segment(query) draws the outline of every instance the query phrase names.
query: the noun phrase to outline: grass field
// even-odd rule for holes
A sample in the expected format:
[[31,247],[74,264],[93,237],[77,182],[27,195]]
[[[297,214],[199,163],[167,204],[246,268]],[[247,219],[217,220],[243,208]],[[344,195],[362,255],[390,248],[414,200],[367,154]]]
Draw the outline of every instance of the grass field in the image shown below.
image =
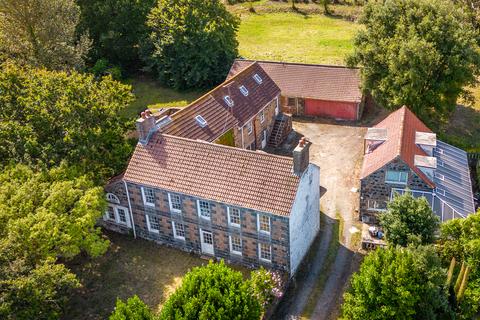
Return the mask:
[[[117,297],[124,300],[136,294],[157,313],[168,297],[181,283],[182,278],[188,270],[196,266],[207,264],[208,262],[196,256],[172,248],[168,248],[148,241],[121,235],[111,232],[105,232],[112,244],[107,253],[102,257],[95,259],[84,258],[72,263],[71,268],[84,286],[72,295],[65,314],[64,320],[94,320],[107,319],[109,314],[113,311]],[[234,268],[242,272],[246,278],[249,274],[248,270],[234,266]]]
[[238,36],[239,44],[239,52],[242,57],[261,60],[275,60],[295,62],[334,64],[344,64],[344,57],[353,50],[352,40],[355,33],[359,28],[358,24],[343,20],[318,14],[305,16],[294,12],[287,13],[253,14],[243,16]]

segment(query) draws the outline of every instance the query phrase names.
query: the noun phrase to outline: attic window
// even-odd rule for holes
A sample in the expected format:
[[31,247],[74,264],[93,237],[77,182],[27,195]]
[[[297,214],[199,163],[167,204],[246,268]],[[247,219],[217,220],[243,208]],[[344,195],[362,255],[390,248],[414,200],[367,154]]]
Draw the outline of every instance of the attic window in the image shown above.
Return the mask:
[[196,121],[199,126],[203,128],[207,126],[207,122],[201,115],[197,115],[195,118]]
[[224,101],[226,102],[229,107],[233,107],[234,106],[234,102],[231,98],[231,97],[227,95],[227,96],[224,97]]
[[239,87],[239,88],[241,92],[244,96],[248,96],[249,92],[247,88],[243,85]]
[[261,77],[257,74],[256,73],[253,77],[254,80],[259,84],[261,84],[263,81]]

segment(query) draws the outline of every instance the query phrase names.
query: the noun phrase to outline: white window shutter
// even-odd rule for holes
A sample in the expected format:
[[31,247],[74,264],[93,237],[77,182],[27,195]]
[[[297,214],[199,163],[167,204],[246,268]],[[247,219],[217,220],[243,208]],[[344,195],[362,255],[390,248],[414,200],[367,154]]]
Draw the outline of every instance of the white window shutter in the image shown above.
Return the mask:
[[168,196],[169,208],[172,212],[172,207],[171,194],[169,193],[167,193]]
[[141,187],[141,191],[143,203],[146,204],[146,201],[144,189],[145,188]]
[[146,215],[145,214],[146,220],[148,231],[151,231],[150,220],[149,222],[149,217],[150,216]]
[[199,217],[201,217],[201,213],[199,212],[201,212],[200,207],[200,200],[198,200],[196,201],[197,205],[197,213]]

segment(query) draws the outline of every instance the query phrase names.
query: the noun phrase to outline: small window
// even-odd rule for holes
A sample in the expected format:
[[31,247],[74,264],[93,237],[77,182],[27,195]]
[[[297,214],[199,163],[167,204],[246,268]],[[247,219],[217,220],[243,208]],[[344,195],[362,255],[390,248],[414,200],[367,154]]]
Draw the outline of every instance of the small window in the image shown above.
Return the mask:
[[180,195],[176,194],[171,194],[169,193],[168,195],[170,210],[172,212],[180,213],[182,208],[182,204],[181,200]]
[[107,196],[107,201],[112,202],[110,203],[120,204],[120,200],[119,199],[116,195],[112,193],[108,193]]
[[445,176],[439,173],[435,173],[435,177],[439,179],[440,180],[444,181],[445,180]]
[[265,120],[265,112],[263,109],[260,113],[260,121],[262,124]]
[[176,222],[172,221],[172,225],[173,229],[174,238],[182,240],[185,240],[185,227],[183,223]]
[[266,233],[270,234],[270,217],[265,215],[258,215],[258,228],[259,232]]
[[259,243],[259,259],[267,262],[271,262],[272,257],[271,254],[271,246],[267,244],[263,243]]
[[116,221],[115,216],[115,212],[113,207],[112,206],[108,206],[107,209],[106,215],[109,220],[111,220]]
[[241,225],[241,221],[240,210],[237,208],[227,208],[228,216],[228,221],[230,226],[236,227],[240,227]]
[[240,237],[238,236],[229,236],[230,248],[230,252],[234,254],[241,255],[242,255],[242,241]]
[[253,130],[253,126],[252,121],[248,121],[246,126],[247,128],[247,132],[249,135],[252,134]]
[[258,83],[256,84],[261,84],[263,81],[261,77],[257,74],[256,73],[253,77],[253,79]]
[[159,233],[160,227],[160,223],[159,218],[155,215],[151,214],[147,214],[146,217],[147,225],[148,229],[150,232]]
[[155,206],[155,193],[153,189],[149,188],[143,188],[142,186],[142,193],[144,204],[150,206]]
[[231,97],[227,95],[227,96],[224,97],[224,101],[226,102],[229,107],[233,107],[234,106],[234,102],[231,98]]
[[436,190],[437,193],[444,196],[446,195],[446,191],[444,189],[438,188]]
[[439,148],[436,148],[436,152],[439,154],[443,155],[444,154],[444,150]]
[[445,165],[444,161],[437,158],[437,165],[442,167],[446,166]]
[[117,207],[118,218],[120,223],[127,224],[127,212],[123,208],[119,208]]
[[287,100],[287,105],[290,106],[296,106],[296,98],[294,97],[288,97]]
[[409,172],[405,171],[387,170],[386,179],[385,181],[388,183],[405,184],[407,184],[408,178],[408,173]]
[[[195,118],[196,121],[199,126],[203,128],[207,126],[208,123],[207,122],[201,115],[197,115]],[[233,104],[233,101],[232,102]]]
[[244,96],[248,96],[249,92],[247,88],[243,85],[239,87],[239,88],[241,92]]
[[367,204],[368,208],[368,210],[375,211],[386,211],[387,209],[387,203],[386,201],[376,200],[368,200]]
[[201,217],[206,219],[210,219],[211,213],[210,203],[206,201],[198,200],[197,202],[198,208],[198,212]]

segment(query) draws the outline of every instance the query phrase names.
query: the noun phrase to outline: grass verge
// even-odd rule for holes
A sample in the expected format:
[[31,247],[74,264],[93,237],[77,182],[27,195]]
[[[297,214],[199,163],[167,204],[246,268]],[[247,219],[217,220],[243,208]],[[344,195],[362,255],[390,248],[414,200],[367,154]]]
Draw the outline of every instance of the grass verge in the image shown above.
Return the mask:
[[[322,293],[327,279],[331,269],[335,261],[340,244],[340,240],[341,234],[340,230],[344,230],[341,227],[342,219],[336,219],[332,227],[332,236],[329,245],[327,253],[323,266],[322,270],[313,290],[311,292],[300,319],[310,319],[314,311],[316,304]],[[326,222],[321,221],[321,225]],[[337,213],[337,218],[340,217]]]

